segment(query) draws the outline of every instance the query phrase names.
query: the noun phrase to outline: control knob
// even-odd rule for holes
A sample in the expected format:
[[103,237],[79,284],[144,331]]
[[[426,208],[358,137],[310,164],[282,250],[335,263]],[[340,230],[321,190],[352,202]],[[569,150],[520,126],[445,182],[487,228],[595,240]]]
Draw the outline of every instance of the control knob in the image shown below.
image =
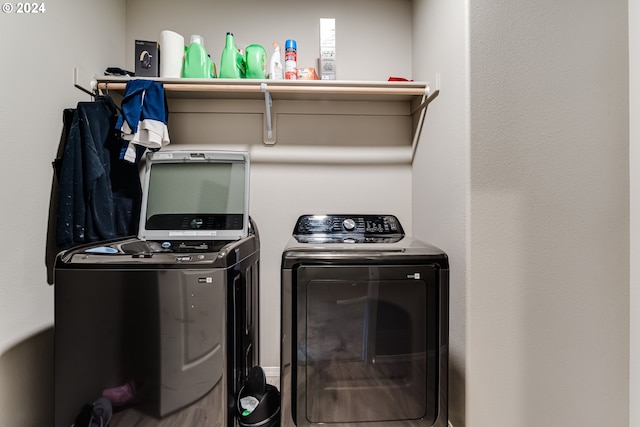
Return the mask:
[[344,220],[342,224],[345,229],[345,230],[350,231],[354,230],[356,226],[356,224],[354,220],[350,218],[348,218]]

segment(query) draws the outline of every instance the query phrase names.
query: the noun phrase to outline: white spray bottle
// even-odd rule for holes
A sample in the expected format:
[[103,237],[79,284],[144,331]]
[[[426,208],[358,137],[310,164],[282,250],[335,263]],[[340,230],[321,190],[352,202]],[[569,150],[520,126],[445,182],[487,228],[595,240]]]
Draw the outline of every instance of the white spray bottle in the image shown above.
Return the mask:
[[280,46],[278,42],[273,43],[274,50],[271,57],[270,62],[269,74],[269,78],[275,80],[283,80],[284,78],[283,66],[281,58],[281,51]]

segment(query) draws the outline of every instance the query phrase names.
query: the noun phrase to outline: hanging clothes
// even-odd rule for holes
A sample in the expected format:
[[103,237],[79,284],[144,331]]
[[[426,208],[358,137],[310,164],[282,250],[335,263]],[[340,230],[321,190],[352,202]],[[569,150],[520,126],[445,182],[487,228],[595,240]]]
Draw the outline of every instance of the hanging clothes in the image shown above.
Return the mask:
[[110,97],[100,96],[93,102],[79,102],[75,111],[64,150],[59,162],[58,177],[58,202],[56,228],[56,244],[60,250],[81,244],[133,235],[137,234],[142,193],[137,165],[119,159],[122,141],[113,130],[117,119],[116,107]]
[[45,251],[45,264],[47,268],[47,282],[52,285],[54,284],[54,269],[56,256],[59,251],[56,241],[56,227],[58,211],[59,181],[61,162],[73,119],[76,110],[72,108],[63,109],[63,115],[62,113],[63,125],[61,135],[59,141],[56,157],[52,163],[53,171],[52,177],[49,210],[49,214],[47,226],[47,233]]
[[136,79],[127,81],[124,98],[121,103],[122,112],[116,123],[116,129],[120,131],[123,139],[129,142],[121,154],[121,158],[131,162],[137,162],[141,153],[136,147],[145,147],[153,150],[157,150],[169,144],[170,140],[167,126],[168,120],[168,109],[163,84],[154,80]]

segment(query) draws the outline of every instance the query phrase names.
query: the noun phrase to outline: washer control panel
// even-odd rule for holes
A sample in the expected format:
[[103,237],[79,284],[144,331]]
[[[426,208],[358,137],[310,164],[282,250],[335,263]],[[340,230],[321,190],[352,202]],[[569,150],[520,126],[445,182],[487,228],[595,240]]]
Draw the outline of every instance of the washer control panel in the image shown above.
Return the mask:
[[392,215],[355,215],[333,214],[331,215],[304,215],[299,217],[293,232],[294,237],[300,242],[317,242],[328,243],[332,242],[345,243],[363,243],[396,242],[404,237],[404,232],[398,219]]

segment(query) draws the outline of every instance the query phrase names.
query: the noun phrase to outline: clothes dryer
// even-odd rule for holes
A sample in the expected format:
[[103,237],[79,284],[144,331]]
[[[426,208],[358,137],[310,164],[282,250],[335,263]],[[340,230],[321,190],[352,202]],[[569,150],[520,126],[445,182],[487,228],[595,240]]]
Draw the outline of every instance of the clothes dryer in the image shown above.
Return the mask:
[[446,427],[448,422],[448,308],[449,266],[446,254],[438,248],[406,236],[398,219],[391,215],[304,215],[297,220],[291,240],[282,254],[281,370],[282,426],[313,427],[327,424],[336,427]]

